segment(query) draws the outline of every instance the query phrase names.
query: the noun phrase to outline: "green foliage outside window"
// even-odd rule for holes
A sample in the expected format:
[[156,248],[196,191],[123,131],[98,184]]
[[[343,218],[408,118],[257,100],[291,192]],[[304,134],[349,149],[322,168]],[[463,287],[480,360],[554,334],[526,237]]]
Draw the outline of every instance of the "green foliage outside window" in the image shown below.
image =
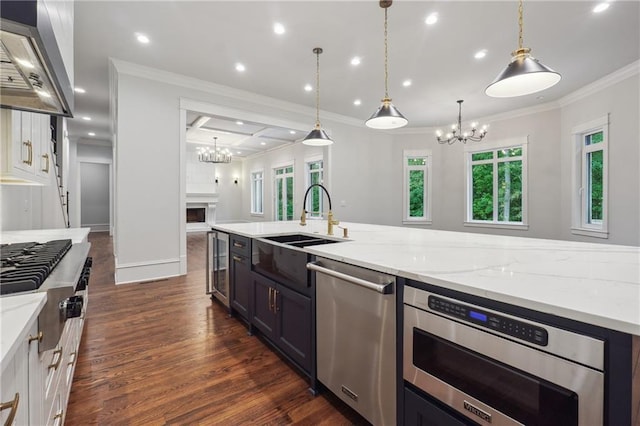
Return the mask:
[[597,221],[602,221],[603,217],[602,207],[603,209],[603,150],[591,152],[588,158],[590,174],[589,181],[589,198],[590,206],[589,210],[590,218],[590,222]]
[[493,221],[493,164],[487,164],[472,165],[472,180],[473,184],[472,189],[472,220]]
[[409,193],[410,197],[409,204],[409,217],[424,217],[424,170],[409,170]]

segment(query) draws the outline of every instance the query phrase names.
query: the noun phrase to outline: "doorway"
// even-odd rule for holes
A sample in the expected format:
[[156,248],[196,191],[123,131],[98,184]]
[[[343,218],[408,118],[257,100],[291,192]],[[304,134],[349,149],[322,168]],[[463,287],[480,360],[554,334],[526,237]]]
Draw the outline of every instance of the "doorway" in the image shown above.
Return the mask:
[[87,227],[91,228],[91,232],[102,231],[109,231],[110,225],[110,190],[109,186],[110,178],[110,164],[102,163],[80,162],[80,217],[81,227]]

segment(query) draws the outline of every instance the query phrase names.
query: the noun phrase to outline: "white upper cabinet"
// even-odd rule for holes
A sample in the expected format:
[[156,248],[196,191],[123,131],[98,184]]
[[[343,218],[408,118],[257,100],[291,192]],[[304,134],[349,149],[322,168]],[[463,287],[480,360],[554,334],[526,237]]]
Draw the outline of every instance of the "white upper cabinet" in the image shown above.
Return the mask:
[[14,110],[2,110],[1,112],[1,162],[0,166],[1,174],[0,182],[4,184],[17,184],[48,185],[50,181],[50,176],[53,172],[51,153],[50,115],[46,115]]

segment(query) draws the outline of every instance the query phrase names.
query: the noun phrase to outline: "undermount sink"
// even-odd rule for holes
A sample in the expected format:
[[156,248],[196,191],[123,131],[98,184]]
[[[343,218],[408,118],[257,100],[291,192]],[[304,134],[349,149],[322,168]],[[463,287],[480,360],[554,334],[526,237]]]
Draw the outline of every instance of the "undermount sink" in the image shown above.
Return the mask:
[[319,237],[301,234],[291,234],[289,235],[284,235],[268,237],[263,237],[265,239],[289,245],[296,247],[303,247],[317,245],[336,243],[341,242],[340,240],[335,240]]

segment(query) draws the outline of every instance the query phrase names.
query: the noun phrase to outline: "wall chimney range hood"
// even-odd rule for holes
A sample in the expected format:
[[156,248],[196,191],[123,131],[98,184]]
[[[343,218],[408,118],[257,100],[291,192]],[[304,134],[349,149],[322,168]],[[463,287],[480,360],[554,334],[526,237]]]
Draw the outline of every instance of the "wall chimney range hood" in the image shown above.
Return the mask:
[[[73,117],[74,92],[54,31],[47,5],[43,0],[3,1],[0,10],[0,103],[2,108],[16,109],[52,115]],[[55,2],[49,2],[51,7],[55,7]]]

